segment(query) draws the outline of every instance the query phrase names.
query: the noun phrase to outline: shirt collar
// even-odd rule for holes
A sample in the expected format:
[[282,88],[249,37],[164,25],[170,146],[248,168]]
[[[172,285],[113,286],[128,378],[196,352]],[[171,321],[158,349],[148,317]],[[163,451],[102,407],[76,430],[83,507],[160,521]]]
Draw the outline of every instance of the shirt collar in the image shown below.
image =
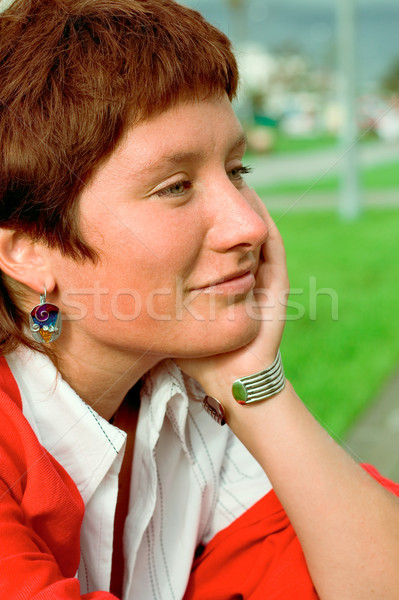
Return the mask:
[[[25,348],[20,348],[6,358],[20,390],[24,414],[33,428],[41,443],[64,468],[75,482],[86,505],[118,455],[123,454],[126,436],[124,432],[104,419],[81,399],[57,371],[48,356]],[[159,362],[145,377],[141,391],[141,403],[147,405],[147,410],[140,410],[140,415],[147,414],[147,424],[149,445],[155,447],[166,415],[186,454],[190,455],[186,434],[186,426],[189,409],[189,396],[196,400],[202,400],[204,393],[201,387],[192,379],[184,375],[172,359]]]
[[141,392],[141,402],[148,402],[149,409],[148,426],[150,439],[157,441],[166,415],[169,420],[173,429],[186,453],[190,454],[187,441],[187,420],[189,412],[189,399],[200,402],[204,396],[204,392],[197,382],[183,373],[173,360],[168,359],[161,362],[146,375]]
[[7,356],[7,362],[17,382],[21,395],[23,412],[44,447],[64,468],[75,482],[86,505],[117,457],[124,449],[126,434],[105,420],[86,404],[62,378],[51,361],[45,354],[21,348]]

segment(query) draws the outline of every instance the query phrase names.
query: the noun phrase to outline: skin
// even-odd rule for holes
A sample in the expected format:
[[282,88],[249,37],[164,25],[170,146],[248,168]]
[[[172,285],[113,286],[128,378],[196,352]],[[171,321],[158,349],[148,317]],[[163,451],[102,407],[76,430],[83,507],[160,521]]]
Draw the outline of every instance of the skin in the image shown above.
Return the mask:
[[[112,416],[133,384],[151,367],[165,357],[201,356],[229,351],[242,346],[257,335],[261,324],[250,316],[257,304],[253,292],[261,248],[268,235],[262,204],[245,183],[240,172],[245,145],[244,133],[226,96],[198,102],[181,104],[129,130],[117,148],[97,171],[83,191],[80,201],[80,220],[83,237],[100,254],[100,261],[95,265],[88,261],[79,265],[56,250],[29,243],[15,234],[11,241],[3,230],[3,266],[14,277],[36,291],[27,298],[26,308],[36,304],[45,284],[48,292],[47,299],[60,307],[63,315],[62,341],[53,345],[58,354],[61,373],[74,389],[106,419]],[[248,273],[246,285],[233,289],[227,285],[209,285],[244,271]]]
[[[215,396],[225,405],[227,423],[266,471],[299,536],[314,583],[321,600],[396,599],[399,586],[399,501],[368,476],[326,433],[311,416],[290,385],[271,400],[240,407],[231,396],[231,384],[237,377],[258,371],[272,363],[282,338],[288,282],[284,249],[280,235],[262,204],[239,176],[243,154],[242,131],[226,97],[181,104],[131,129],[111,156],[99,168],[81,195],[80,212],[82,232],[88,243],[99,251],[99,264],[79,264],[12,231],[0,230],[0,269],[30,289],[25,307],[35,305],[45,283],[49,300],[60,306],[65,318],[61,342],[56,342],[61,373],[74,389],[103,416],[109,419],[121,404],[129,389],[148,369],[164,357],[173,357],[184,371],[196,379],[208,394]],[[146,309],[129,319],[134,311],[132,292]],[[225,277],[231,282],[219,283]]]
[[182,369],[200,382],[206,393],[217,398],[223,404],[228,425],[258,461],[267,474],[294,527],[302,546],[313,582],[321,600],[395,600],[399,587],[399,500],[375,481],[333,441],[305,407],[288,381],[284,390],[270,399],[245,406],[237,404],[231,395],[231,385],[236,377],[249,374],[264,368],[271,363],[280,344],[284,321],[285,295],[288,286],[284,248],[281,238],[269,215],[265,212],[264,217],[268,227],[268,237],[264,244],[257,274],[257,287],[267,290],[270,303],[258,305],[262,318],[258,335],[243,347],[231,352],[208,357],[179,359],[178,363]]

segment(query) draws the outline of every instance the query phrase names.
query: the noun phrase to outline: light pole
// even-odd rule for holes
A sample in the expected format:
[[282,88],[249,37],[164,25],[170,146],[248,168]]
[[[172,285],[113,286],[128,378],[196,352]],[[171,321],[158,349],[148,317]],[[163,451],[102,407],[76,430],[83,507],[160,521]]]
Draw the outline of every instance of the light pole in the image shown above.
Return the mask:
[[341,141],[340,147],[341,153],[341,182],[339,198],[339,215],[346,220],[352,220],[359,216],[362,204],[359,180],[358,145],[357,106],[357,97],[356,48],[355,38],[356,26],[356,19],[355,0],[337,0],[338,40],[338,62],[339,92],[341,108],[343,112],[343,123],[340,137]]

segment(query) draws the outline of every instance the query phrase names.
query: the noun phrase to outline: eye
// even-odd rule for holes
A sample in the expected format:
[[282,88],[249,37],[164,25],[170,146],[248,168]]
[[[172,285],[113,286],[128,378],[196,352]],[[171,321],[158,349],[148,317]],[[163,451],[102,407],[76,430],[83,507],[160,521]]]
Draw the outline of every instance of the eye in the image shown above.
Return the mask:
[[241,166],[232,169],[228,172],[229,176],[232,181],[239,181],[243,180],[243,175],[250,173],[253,169],[248,166]]
[[192,181],[178,181],[167,187],[155,193],[156,196],[180,196],[184,194],[188,190],[192,187]]

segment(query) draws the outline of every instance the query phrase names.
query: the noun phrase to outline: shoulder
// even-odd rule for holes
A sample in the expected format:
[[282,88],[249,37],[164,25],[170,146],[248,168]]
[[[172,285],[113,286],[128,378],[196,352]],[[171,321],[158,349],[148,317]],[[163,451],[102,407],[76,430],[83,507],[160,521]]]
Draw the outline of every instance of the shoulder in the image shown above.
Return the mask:
[[22,403],[18,387],[5,358],[1,356],[0,361],[0,419],[3,425],[0,429],[0,478],[9,488],[12,495],[20,496],[26,479],[28,447],[32,447],[31,433],[34,435],[22,412]]
[[40,443],[30,424],[23,413],[20,391],[5,358],[0,356],[0,421],[3,425],[0,429],[0,480],[6,487],[11,496],[20,504],[28,499],[30,504],[36,493],[38,502],[44,500],[41,491],[45,485],[53,493],[61,493],[73,500],[73,504],[83,511],[83,504],[76,486],[65,471]]
[[[47,563],[49,571],[53,568],[50,562],[54,559],[62,572],[73,577],[79,563],[79,534],[84,512],[83,501],[75,484],[66,472],[43,447],[23,413],[19,390],[5,359],[0,358],[0,453],[0,536],[3,542],[0,549],[0,569],[3,579],[7,565],[15,565],[20,573],[34,571],[39,563],[35,558],[40,558],[43,564]],[[30,560],[23,561],[28,555]]]
[[0,391],[12,400],[15,405],[21,410],[22,408],[22,403],[20,393],[16,382],[9,367],[6,359],[4,356],[0,356]]

